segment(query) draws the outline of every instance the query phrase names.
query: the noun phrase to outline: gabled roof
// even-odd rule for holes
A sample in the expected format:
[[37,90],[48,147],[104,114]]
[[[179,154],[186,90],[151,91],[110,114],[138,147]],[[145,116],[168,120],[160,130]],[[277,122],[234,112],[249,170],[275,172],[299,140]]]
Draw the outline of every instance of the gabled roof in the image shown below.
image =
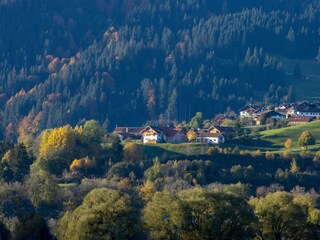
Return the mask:
[[257,111],[261,109],[261,107],[252,105],[246,105],[246,106],[238,110],[241,111],[247,111],[251,109],[252,110],[253,110]]
[[276,111],[272,110],[267,110],[262,112],[261,111],[258,115],[257,113],[258,117],[259,117],[265,114],[268,116],[266,117],[277,116],[282,116],[284,115]]
[[309,116],[295,116],[291,117],[286,121],[291,122],[309,122],[316,119],[315,117]]
[[141,134],[142,134],[148,130],[148,129],[152,129],[153,130],[157,133],[160,134],[161,132],[161,131],[158,127],[152,126],[147,126],[141,130],[140,133]]
[[176,134],[180,132],[181,131],[171,127],[159,127],[159,128],[164,134],[165,135],[168,137],[172,137],[176,135]]
[[138,135],[144,128],[138,127],[116,127],[114,130],[114,132],[121,133],[126,133]]
[[281,114],[284,115],[291,109],[289,108],[285,109],[279,109],[275,110],[276,112]]
[[231,127],[217,126],[213,126],[208,129],[209,131],[213,129],[216,129],[220,132],[234,132],[234,129]]
[[160,127],[156,126],[158,127],[152,126],[148,126],[146,127],[142,130],[140,132],[142,135],[146,130],[151,128],[151,129],[155,131],[156,133],[161,134],[161,133],[168,137],[172,137],[176,135],[177,133],[182,132],[183,132],[182,130],[171,127],[162,127],[162,126]]
[[297,112],[313,112],[320,113],[320,108],[319,104],[313,103],[303,102],[297,106],[296,109]]

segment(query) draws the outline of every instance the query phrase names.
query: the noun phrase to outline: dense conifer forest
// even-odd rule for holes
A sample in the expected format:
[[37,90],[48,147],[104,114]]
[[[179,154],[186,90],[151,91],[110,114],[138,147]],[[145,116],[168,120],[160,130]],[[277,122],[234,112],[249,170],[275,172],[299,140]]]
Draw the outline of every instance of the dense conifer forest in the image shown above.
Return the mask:
[[208,118],[229,108],[236,110],[247,102],[289,102],[295,99],[290,83],[284,80],[284,65],[277,59],[278,55],[294,58],[316,58],[319,47],[319,1],[314,0],[252,1],[221,1],[192,0],[184,1],[128,0],[62,1],[16,0],[6,1],[2,0],[0,10],[0,64],[1,68],[0,77],[1,123],[3,135],[9,139],[15,139],[17,132],[11,129],[16,129],[23,119],[37,120],[39,130],[69,124],[74,125],[86,119],[96,119],[106,128],[110,129],[117,125],[141,125],[150,120],[157,120],[168,123],[175,121],[188,120],[199,110]]

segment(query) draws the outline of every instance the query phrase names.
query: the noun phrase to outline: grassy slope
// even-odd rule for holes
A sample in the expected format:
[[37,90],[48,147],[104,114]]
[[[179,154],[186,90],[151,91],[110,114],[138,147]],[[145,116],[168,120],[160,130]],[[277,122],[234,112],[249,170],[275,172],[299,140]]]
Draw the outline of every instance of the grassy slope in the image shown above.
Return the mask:
[[293,142],[292,149],[301,150],[298,146],[298,139],[303,131],[307,130],[308,131],[313,134],[316,138],[316,145],[308,147],[311,149],[316,150],[320,148],[320,121],[316,121],[303,125],[301,125],[290,127],[279,129],[270,130],[264,131],[259,133],[259,137],[260,141],[258,143],[258,147],[265,148],[271,148],[278,151],[286,149],[283,147],[285,141],[289,138],[293,140]]
[[[282,62],[286,72],[286,79],[287,85],[293,85],[294,90],[297,100],[320,100],[320,64],[317,63],[315,59],[291,59],[281,56],[277,56],[277,59]],[[295,64],[299,62],[300,63],[301,69],[304,76],[308,77],[308,79],[303,81],[301,80],[297,80],[292,78],[292,73],[294,69]]]

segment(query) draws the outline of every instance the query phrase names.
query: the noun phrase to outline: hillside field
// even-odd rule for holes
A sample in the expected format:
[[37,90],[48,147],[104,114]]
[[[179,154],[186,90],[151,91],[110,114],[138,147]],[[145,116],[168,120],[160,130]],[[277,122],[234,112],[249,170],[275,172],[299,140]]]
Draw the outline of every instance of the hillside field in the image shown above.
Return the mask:
[[[308,147],[309,150],[316,151],[320,150],[320,121],[315,121],[310,123],[302,125],[283,128],[279,129],[267,130],[259,132],[259,133],[253,137],[257,138],[256,145],[252,146],[239,145],[235,142],[220,145],[220,147],[225,148],[227,147],[232,149],[238,146],[240,150],[245,150],[251,152],[258,150],[264,152],[268,151],[273,152],[280,152],[288,150],[284,146],[284,142],[289,138],[293,140],[291,151],[300,151],[301,149],[298,145],[298,140],[302,132],[306,130],[313,134],[316,139],[316,144]],[[159,157],[160,160],[180,158],[184,156],[189,156],[202,155],[207,153],[209,147],[214,145],[195,143],[169,144],[171,143],[162,143],[160,144],[147,144],[143,145],[144,154],[148,160],[152,160],[155,157]]]
[[310,123],[302,125],[295,126],[279,129],[269,130],[263,131],[258,134],[259,139],[257,143],[257,147],[263,148],[261,149],[268,148],[272,149],[276,151],[280,151],[285,150],[284,146],[284,142],[289,138],[293,140],[292,150],[298,150],[302,149],[298,145],[298,140],[302,132],[306,130],[310,132],[316,139],[316,145],[310,146],[309,145],[308,149],[313,150],[318,150],[320,147],[320,121],[315,121]]

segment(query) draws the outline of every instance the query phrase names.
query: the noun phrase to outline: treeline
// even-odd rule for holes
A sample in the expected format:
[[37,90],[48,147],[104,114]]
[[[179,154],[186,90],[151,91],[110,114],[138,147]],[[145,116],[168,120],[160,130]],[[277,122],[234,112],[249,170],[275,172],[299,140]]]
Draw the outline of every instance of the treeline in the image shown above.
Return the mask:
[[[268,239],[279,235],[290,239],[293,234],[298,234],[299,239],[319,239],[319,210],[315,208],[319,197],[319,164],[320,154],[303,151],[298,154],[287,151],[280,154],[242,151],[238,149],[202,146],[202,153],[195,156],[187,156],[181,155],[172,160],[168,158],[168,152],[158,153],[158,158],[148,155],[147,146],[131,141],[121,143],[117,136],[105,132],[97,121],[88,121],[75,127],[69,125],[58,128],[45,130],[36,136],[30,128],[19,135],[17,144],[0,142],[0,216],[2,238],[23,239],[29,238],[38,239],[87,239],[95,236],[99,239],[106,235],[116,239],[213,239],[248,239],[260,236]],[[279,227],[272,229],[274,217],[281,220]]]
[[[51,218],[48,222],[36,213],[18,212],[18,216],[12,217],[2,216],[0,236],[4,239],[86,239],[90,238],[99,239],[111,238],[116,239],[266,239],[295,239],[319,239],[319,218],[320,212],[316,207],[316,195],[311,192],[305,192],[303,188],[295,188],[290,192],[286,192],[273,188],[258,197],[249,197],[247,185],[238,184],[225,185],[217,184],[209,185],[205,188],[197,187],[174,191],[157,191],[152,182],[147,182],[138,190],[128,183],[112,184],[96,180],[88,184],[84,182],[77,187],[79,193],[78,197],[84,198],[78,206],[69,201],[64,202],[65,210],[58,219]],[[14,189],[20,198],[25,194],[16,185],[2,185],[1,192],[6,192],[10,197],[10,191]],[[29,207],[26,202],[21,202],[25,210]],[[16,205],[11,203],[10,207],[16,210]]]
[[286,85],[284,66],[273,56],[277,54],[300,58],[315,58],[318,52],[319,43],[319,1],[273,1],[267,4],[262,1],[249,1],[245,4],[235,1],[217,1],[191,0],[182,3],[170,0],[161,2],[155,1],[110,1],[99,0],[93,2],[81,1],[32,1],[18,0],[16,1],[3,1],[0,10],[1,41],[0,48],[0,91],[1,121],[3,136],[9,140],[16,140],[17,129],[23,120],[37,117],[38,129],[42,130],[67,124],[75,125],[86,119],[96,119],[106,128],[110,129],[117,125],[141,125],[149,120],[159,120],[166,122],[188,120],[198,111],[202,111],[206,118],[213,117],[214,113],[223,112],[228,106],[236,110],[245,104],[248,100],[282,102],[294,100],[293,89]]

